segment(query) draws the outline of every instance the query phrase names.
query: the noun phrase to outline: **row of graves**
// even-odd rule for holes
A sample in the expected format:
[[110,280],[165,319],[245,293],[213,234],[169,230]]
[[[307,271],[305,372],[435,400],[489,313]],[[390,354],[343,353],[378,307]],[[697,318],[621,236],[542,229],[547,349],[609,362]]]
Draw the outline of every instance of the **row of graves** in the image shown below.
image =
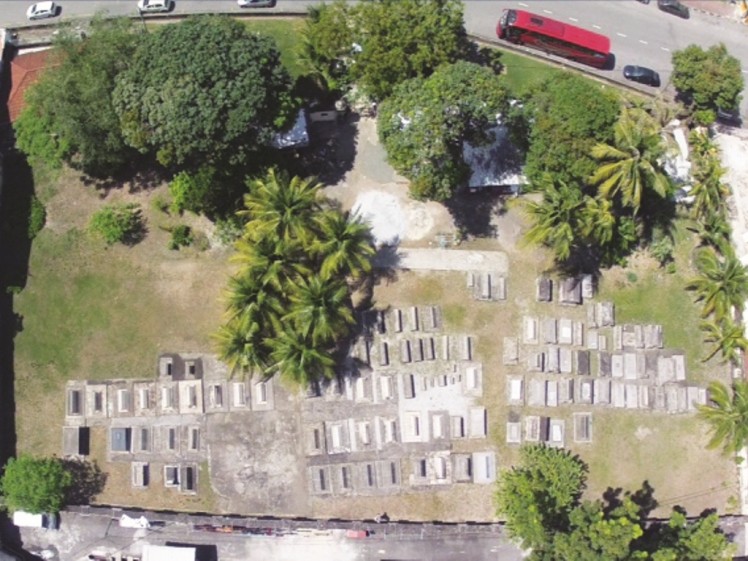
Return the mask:
[[[687,383],[685,356],[682,351],[664,348],[662,326],[650,324],[616,324],[615,308],[612,302],[588,302],[594,293],[594,285],[589,277],[583,277],[574,282],[561,281],[558,302],[563,305],[586,306],[586,320],[573,320],[559,308],[549,308],[549,313],[541,316],[526,315],[522,317],[521,336],[503,338],[503,363],[506,368],[506,399],[509,406],[551,410],[567,406],[602,407],[660,412],[674,414],[694,412],[699,404],[705,404],[708,398],[706,389]],[[512,413],[507,423],[507,442],[511,444],[539,441],[563,447],[566,436],[565,421],[559,418],[532,416],[521,419]],[[592,442],[592,417],[590,412],[573,413],[573,442]],[[537,301],[547,303],[553,303],[554,282],[544,277],[537,280]]]
[[227,367],[211,355],[185,354],[164,354],[159,357],[156,377],[149,379],[119,379],[104,381],[70,381],[66,388],[66,412],[63,430],[63,456],[68,457],[84,457],[90,454],[91,428],[102,427],[107,433],[109,461],[131,463],[133,488],[147,488],[156,483],[187,493],[197,493],[198,465],[207,459],[206,432],[206,415],[214,413],[265,411],[274,409],[274,380],[245,380],[231,379]]
[[[406,309],[395,308],[366,312],[360,319],[364,331],[351,347],[350,374],[328,385],[314,388],[305,400],[302,412],[309,492],[320,497],[356,494],[376,495],[462,483],[488,484],[495,480],[496,465],[495,452],[486,450],[487,410],[475,402],[483,393],[483,366],[474,360],[474,339],[470,336],[443,333],[441,311],[438,306],[414,306]],[[456,441],[475,442],[475,451],[456,453],[451,449]]]

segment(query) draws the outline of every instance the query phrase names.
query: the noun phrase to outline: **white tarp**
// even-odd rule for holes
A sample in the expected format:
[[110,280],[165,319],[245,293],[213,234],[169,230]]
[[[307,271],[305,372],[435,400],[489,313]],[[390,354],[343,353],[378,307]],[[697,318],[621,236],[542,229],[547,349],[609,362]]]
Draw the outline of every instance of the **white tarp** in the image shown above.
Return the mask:
[[143,548],[142,557],[142,561],[195,561],[196,557],[196,548],[192,547],[181,547],[163,546],[146,544]]
[[18,510],[13,513],[13,524],[19,527],[26,527],[43,528],[43,514],[34,514],[27,512]]
[[149,528],[150,524],[148,520],[143,515],[139,518],[132,518],[125,514],[120,517],[119,526],[125,528],[134,528],[138,529]]

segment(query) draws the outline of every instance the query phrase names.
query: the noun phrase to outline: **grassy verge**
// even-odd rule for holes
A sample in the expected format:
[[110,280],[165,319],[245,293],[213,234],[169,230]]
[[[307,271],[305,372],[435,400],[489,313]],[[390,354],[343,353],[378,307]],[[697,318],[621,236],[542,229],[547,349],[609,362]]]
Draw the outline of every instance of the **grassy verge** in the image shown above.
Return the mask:
[[301,32],[304,26],[305,19],[301,18],[295,18],[293,19],[271,19],[241,20],[242,23],[251,31],[271,36],[276,42],[281,53],[281,59],[293,78],[296,78],[304,72],[298,61],[298,54],[301,42]]

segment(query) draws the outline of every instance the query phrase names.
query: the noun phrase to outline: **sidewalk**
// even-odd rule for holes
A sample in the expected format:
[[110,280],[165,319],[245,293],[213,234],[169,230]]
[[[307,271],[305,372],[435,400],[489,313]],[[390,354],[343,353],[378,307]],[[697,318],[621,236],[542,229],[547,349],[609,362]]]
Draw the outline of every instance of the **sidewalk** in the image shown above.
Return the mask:
[[739,3],[733,4],[724,0],[682,0],[682,4],[686,5],[692,10],[708,14],[719,17],[740,21],[740,16]]

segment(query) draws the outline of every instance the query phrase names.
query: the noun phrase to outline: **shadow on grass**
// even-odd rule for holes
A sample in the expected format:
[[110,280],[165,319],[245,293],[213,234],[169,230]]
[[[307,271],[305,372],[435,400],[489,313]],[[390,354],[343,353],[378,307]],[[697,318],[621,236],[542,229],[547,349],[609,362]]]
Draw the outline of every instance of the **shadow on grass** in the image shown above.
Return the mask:
[[71,505],[83,505],[88,504],[99,494],[103,491],[107,480],[107,475],[103,472],[95,461],[91,462],[80,459],[63,459],[62,462],[65,468],[72,476],[72,484],[65,497],[65,504]]
[[496,235],[496,227],[492,222],[494,218],[498,217],[506,213],[506,206],[504,202],[508,195],[500,188],[488,187],[471,192],[457,195],[444,203],[451,215],[458,230],[465,235],[473,237],[492,237]]

